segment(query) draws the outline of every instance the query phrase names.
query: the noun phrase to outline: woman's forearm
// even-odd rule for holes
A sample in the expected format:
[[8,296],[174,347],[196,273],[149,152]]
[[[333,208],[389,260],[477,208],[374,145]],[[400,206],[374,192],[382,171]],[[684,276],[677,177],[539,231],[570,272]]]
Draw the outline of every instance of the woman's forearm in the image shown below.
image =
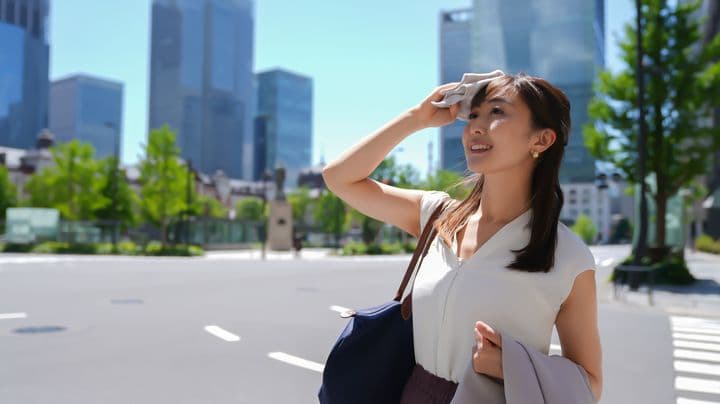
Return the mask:
[[413,110],[407,110],[376,131],[362,139],[326,165],[323,170],[323,177],[327,183],[351,183],[365,179],[373,172],[396,145],[411,134],[419,130],[424,129],[424,125],[414,115]]

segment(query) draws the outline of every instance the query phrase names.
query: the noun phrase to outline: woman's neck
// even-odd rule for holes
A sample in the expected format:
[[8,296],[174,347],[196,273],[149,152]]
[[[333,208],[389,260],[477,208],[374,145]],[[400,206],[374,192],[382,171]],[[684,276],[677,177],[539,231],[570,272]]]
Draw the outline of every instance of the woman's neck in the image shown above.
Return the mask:
[[479,215],[481,222],[492,223],[508,223],[526,211],[530,207],[531,197],[531,175],[519,175],[515,173],[504,172],[490,175],[485,175],[480,204],[477,214]]

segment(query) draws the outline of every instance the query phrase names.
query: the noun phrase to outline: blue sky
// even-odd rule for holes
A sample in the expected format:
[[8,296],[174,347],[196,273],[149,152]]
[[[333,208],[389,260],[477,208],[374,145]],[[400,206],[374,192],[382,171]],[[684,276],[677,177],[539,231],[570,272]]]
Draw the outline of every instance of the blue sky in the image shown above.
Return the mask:
[[[328,162],[344,150],[406,109],[421,101],[438,84],[438,11],[470,6],[471,0],[326,1],[312,0],[292,2],[277,0],[256,0],[255,53],[255,71],[280,67],[313,77],[314,83],[313,164],[319,162],[321,151]],[[69,74],[84,73],[122,82],[124,86],[123,147],[123,163],[136,163],[147,134],[150,0],[63,0],[52,2],[50,22],[50,79],[54,80]],[[437,161],[437,129],[428,129],[409,136],[394,151],[400,163],[412,163],[424,176],[428,169],[428,142],[433,141],[433,159]],[[613,32],[618,32],[623,23],[633,18],[631,0],[607,0],[606,23],[608,65],[613,69],[618,66]],[[349,56],[333,57],[339,48],[350,50]]]

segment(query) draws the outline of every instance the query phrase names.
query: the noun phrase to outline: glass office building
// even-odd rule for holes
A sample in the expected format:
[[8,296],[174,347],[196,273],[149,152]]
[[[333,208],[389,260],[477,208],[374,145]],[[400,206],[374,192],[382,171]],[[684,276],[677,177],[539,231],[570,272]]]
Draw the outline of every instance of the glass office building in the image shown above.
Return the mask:
[[[472,71],[471,66],[471,27],[473,14],[472,9],[463,9],[461,10],[445,11],[440,13],[440,84],[460,81],[464,73]],[[440,157],[439,168],[464,173],[467,168],[464,151],[462,145],[462,132],[466,122],[458,120],[440,128],[439,153]]]
[[311,78],[279,69],[274,69],[257,74],[257,116],[255,120],[256,140],[258,147],[256,151],[257,160],[254,170],[254,179],[259,179],[262,172],[266,168],[272,171],[278,164],[286,168],[286,185],[288,189],[296,188],[300,170],[311,167],[312,151],[312,106],[313,98]]
[[110,81],[85,75],[75,75],[52,82],[50,88],[50,110],[49,117],[50,129],[54,134],[57,142],[66,142],[75,139],[89,143],[95,148],[97,159],[116,155],[121,157],[121,146],[123,87],[122,83]]
[[523,72],[542,77],[563,90],[570,97],[572,129],[561,172],[561,182],[582,182],[595,181],[595,162],[585,147],[582,134],[582,125],[588,122],[587,106],[593,94],[593,80],[604,65],[604,0],[474,0],[471,42],[472,47],[471,64],[476,71],[484,72],[500,68],[507,73]]
[[167,124],[176,134],[182,157],[193,161],[193,166],[201,172],[212,175],[219,169],[232,178],[249,179],[252,175],[254,97],[253,84],[254,3],[250,0],[153,0],[152,13],[150,72],[149,126],[152,130]]
[[33,147],[41,130],[47,127],[48,115],[48,78],[49,50],[47,30],[47,22],[49,11],[49,0],[0,0],[0,146],[25,149],[29,149]]

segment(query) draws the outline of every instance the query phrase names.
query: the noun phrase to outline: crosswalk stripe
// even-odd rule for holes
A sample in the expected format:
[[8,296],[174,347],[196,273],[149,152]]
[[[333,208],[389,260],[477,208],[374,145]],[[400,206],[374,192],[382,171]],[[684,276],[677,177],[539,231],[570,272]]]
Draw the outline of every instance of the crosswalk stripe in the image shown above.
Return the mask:
[[703,393],[716,394],[720,394],[720,381],[688,377],[676,377],[675,382],[675,388],[678,390],[682,390]]
[[708,342],[720,342],[720,336],[716,336],[700,334],[690,333],[681,333],[677,332],[673,334],[673,338],[677,339],[690,340]]
[[686,327],[700,326],[705,329],[720,330],[720,321],[712,319],[708,319],[693,317],[687,317],[671,316],[671,321],[674,326],[688,326]]
[[[720,403],[720,382],[717,378],[720,374],[720,321],[715,319],[679,316],[670,316],[674,350],[673,350],[675,378],[676,404],[715,404]],[[687,392],[707,394],[707,398],[699,399],[683,397]],[[692,376],[678,376],[677,374],[692,374]]]
[[676,402],[678,404],[716,404],[719,402],[714,401],[698,400],[679,397]]
[[673,357],[680,359],[686,359],[699,360],[711,362],[715,362],[720,363],[720,354],[699,351],[676,349],[673,353]]
[[700,350],[713,351],[720,352],[720,344],[704,343],[700,342],[686,341],[678,340],[674,340],[673,343],[674,346],[680,348],[696,349]]
[[720,365],[715,365],[697,362],[685,361],[674,361],[674,368],[676,371],[683,372],[693,373],[716,376],[720,375]]
[[693,327],[673,327],[673,331],[678,332],[692,333],[701,334],[716,335],[720,335],[720,329],[716,330],[712,329],[708,329]]

